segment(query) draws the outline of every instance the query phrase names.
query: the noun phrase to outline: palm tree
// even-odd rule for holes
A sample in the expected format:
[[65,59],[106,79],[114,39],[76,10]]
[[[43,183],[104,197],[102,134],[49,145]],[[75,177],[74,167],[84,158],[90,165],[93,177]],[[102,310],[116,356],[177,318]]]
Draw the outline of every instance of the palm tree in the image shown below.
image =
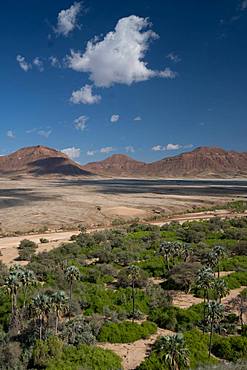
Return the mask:
[[56,317],[55,328],[55,334],[57,335],[58,330],[58,326],[59,322],[60,314],[66,311],[68,307],[68,298],[66,295],[64,291],[56,291],[58,292],[54,292],[51,296],[51,304],[53,309],[54,309]]
[[72,294],[73,282],[80,279],[81,275],[79,270],[76,266],[70,265],[72,266],[68,266],[65,271],[65,276],[69,284],[69,297],[70,303],[69,318],[71,314],[72,300]]
[[204,324],[203,329],[203,333],[205,332],[206,312],[206,298],[208,302],[209,301],[209,297],[208,293],[210,288],[213,286],[215,278],[214,279],[214,274],[211,268],[204,266],[204,268],[203,266],[199,272],[198,272],[196,280],[196,285],[199,289],[203,289],[204,308],[203,321]]
[[188,262],[188,260],[189,260],[191,256],[192,248],[191,244],[185,243],[187,244],[183,244],[182,247],[182,253],[181,253],[184,259],[184,262]]
[[214,281],[214,289],[216,297],[217,302],[220,303],[221,303],[221,299],[227,295],[230,291],[225,281],[221,279],[218,279]]
[[17,310],[17,298],[18,290],[20,289],[21,285],[20,278],[19,280],[19,275],[16,273],[10,273],[8,277],[5,280],[5,282],[4,287],[9,294],[11,298],[11,310],[12,318],[13,320],[16,316]]
[[216,257],[217,272],[218,278],[219,280],[220,276],[220,264],[221,260],[225,255],[225,248],[222,246],[215,246],[213,249],[213,253]]
[[170,370],[178,370],[190,367],[189,366],[189,355],[188,350],[186,347],[184,339],[182,334],[176,334],[174,335],[161,337],[155,345],[153,350],[159,354],[160,354],[162,361],[168,366]]
[[210,325],[210,330],[209,349],[208,355],[209,357],[211,356],[212,344],[212,339],[213,329],[214,325],[218,325],[220,329],[220,322],[223,317],[224,313],[224,306],[221,304],[215,301],[211,301],[207,303],[208,321]]
[[174,243],[170,242],[165,242],[160,245],[160,249],[159,253],[164,257],[167,267],[168,270],[170,270],[170,257],[173,255],[174,251]]
[[24,297],[23,302],[23,310],[25,309],[26,305],[27,293],[28,289],[36,285],[37,284],[37,280],[35,275],[33,271],[25,269],[24,268],[20,275],[20,279],[23,289],[23,293]]
[[128,275],[130,280],[132,291],[132,322],[134,321],[135,313],[135,288],[136,282],[137,282],[140,275],[140,269],[139,267],[135,265],[132,265],[128,267]]
[[51,301],[49,296],[44,293],[40,293],[32,299],[31,304],[31,310],[33,314],[34,317],[38,319],[39,325],[39,339],[42,339],[43,330],[45,319],[45,317],[47,317],[50,310],[51,305]]

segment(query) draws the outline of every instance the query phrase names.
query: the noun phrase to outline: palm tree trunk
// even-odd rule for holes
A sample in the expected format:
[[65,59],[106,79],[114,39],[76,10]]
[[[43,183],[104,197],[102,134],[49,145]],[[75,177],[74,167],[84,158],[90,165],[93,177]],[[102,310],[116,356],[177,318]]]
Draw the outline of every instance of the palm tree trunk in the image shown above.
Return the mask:
[[56,314],[55,329],[55,333],[57,336],[58,331],[59,317],[58,311]]
[[71,319],[71,315],[72,301],[72,279],[70,282],[69,301],[70,299],[69,308],[69,321]]
[[204,303],[203,318],[203,335],[205,332],[205,328],[206,314],[206,291],[204,288]]
[[208,356],[210,359],[211,354],[212,344],[212,336],[213,330],[214,316],[211,318],[210,334],[209,348],[209,352]]
[[134,322],[135,310],[135,289],[134,280],[132,280],[132,322]]
[[42,339],[42,335],[43,323],[43,319],[41,314],[39,317],[39,337],[40,341]]

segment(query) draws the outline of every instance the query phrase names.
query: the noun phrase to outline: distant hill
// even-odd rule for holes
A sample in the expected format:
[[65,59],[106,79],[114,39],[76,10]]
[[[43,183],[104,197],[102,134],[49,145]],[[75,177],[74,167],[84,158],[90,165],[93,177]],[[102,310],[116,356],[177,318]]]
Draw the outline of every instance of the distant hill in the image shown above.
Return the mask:
[[41,146],[34,146],[21,149],[9,155],[4,156],[0,157],[0,174],[8,174],[41,175],[64,175],[68,176],[83,175],[92,175],[81,167],[81,166],[70,159],[65,154],[61,152],[47,147]]
[[122,154],[115,154],[102,161],[88,163],[88,164],[83,166],[84,169],[90,172],[101,175],[108,176],[133,176],[139,173],[144,173],[143,168],[146,164],[143,162],[137,161],[126,155]]
[[219,178],[246,177],[247,175],[247,152],[242,153],[233,151],[227,151],[220,148],[210,147],[199,147],[190,152],[185,153],[172,157],[168,157],[158,161],[146,164],[148,163],[136,161],[125,155],[114,155],[102,161],[90,163],[82,167],[86,170],[101,175],[116,177],[114,176],[137,177],[146,176],[151,177],[174,178],[186,177]]
[[104,160],[96,162],[89,163],[83,166],[69,159],[67,155],[57,150],[42,146],[35,146],[21,149],[12,154],[0,157],[0,174],[9,174],[38,175],[86,176],[97,175],[111,177],[149,177],[172,178],[224,178],[247,177],[247,153],[243,152],[227,151],[220,148],[200,147],[188,152],[173,157],[169,157],[151,163],[147,163],[135,160],[127,155],[119,154],[115,154]]

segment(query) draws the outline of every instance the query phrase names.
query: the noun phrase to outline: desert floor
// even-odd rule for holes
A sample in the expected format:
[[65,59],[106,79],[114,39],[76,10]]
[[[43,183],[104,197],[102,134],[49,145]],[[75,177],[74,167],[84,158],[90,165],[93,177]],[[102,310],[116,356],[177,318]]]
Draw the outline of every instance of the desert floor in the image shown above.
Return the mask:
[[137,217],[141,219],[150,218],[160,213],[166,216],[176,213],[182,213],[194,207],[206,207],[240,198],[247,198],[247,180],[169,180],[125,179],[90,179],[72,178],[68,179],[28,178],[0,178],[0,226],[3,232],[7,233],[12,231],[24,233],[32,230],[39,231],[45,228],[53,230],[60,228],[74,228],[81,224],[89,227],[109,225],[112,220],[121,218],[127,220]]

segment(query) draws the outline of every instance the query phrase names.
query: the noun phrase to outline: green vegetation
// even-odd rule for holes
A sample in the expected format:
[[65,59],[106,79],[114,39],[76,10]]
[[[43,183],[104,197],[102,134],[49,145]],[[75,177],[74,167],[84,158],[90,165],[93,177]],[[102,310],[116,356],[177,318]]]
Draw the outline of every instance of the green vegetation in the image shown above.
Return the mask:
[[[28,261],[25,267],[14,265],[9,269],[0,262],[0,370],[57,369],[121,369],[121,359],[114,353],[97,347],[99,342],[120,343],[131,343],[139,339],[147,338],[157,332],[157,327],[171,330],[178,335],[161,337],[153,346],[149,355],[139,369],[194,369],[200,366],[209,366],[218,362],[213,355],[228,361],[245,360],[246,330],[245,316],[247,304],[247,290],[243,290],[234,300],[234,313],[225,311],[222,303],[229,290],[247,286],[247,218],[221,220],[215,218],[208,221],[179,223],[174,222],[162,227],[133,223],[116,230],[109,230],[87,234],[85,229],[81,228],[81,233],[59,247],[48,252],[36,254],[37,245],[25,239],[20,243],[18,260]],[[184,309],[173,306],[172,299],[175,290],[202,298],[202,303]],[[232,271],[229,276],[221,276],[221,271]]]
[[101,342],[120,343],[124,343],[133,342],[137,340],[146,338],[153,334],[157,331],[157,325],[151,322],[144,322],[141,324],[134,323],[127,321],[117,323],[106,323],[101,329],[97,338]]

